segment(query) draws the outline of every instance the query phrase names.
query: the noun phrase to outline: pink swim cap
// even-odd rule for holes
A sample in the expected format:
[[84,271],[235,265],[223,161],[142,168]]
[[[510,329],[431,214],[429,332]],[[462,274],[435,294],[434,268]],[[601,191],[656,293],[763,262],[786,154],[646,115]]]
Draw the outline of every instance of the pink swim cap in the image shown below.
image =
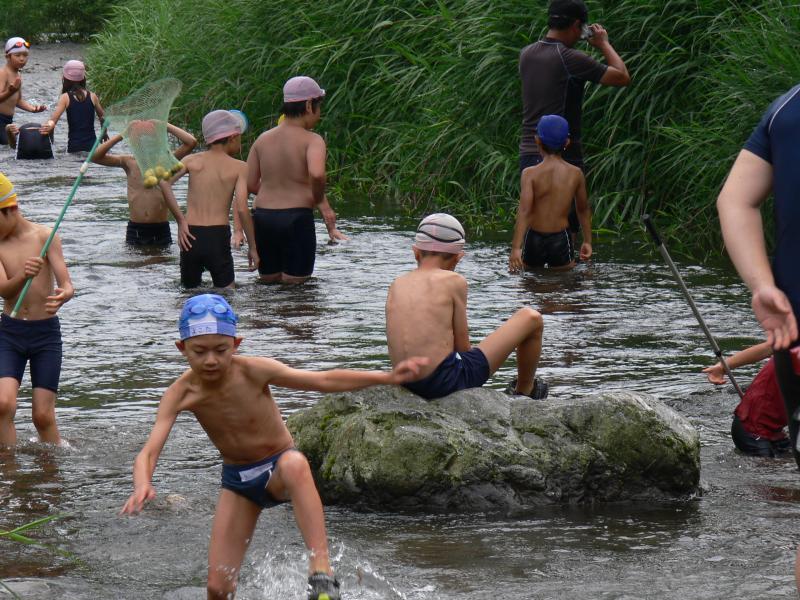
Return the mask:
[[293,77],[286,82],[283,89],[283,99],[284,103],[296,102],[308,100],[325,96],[325,90],[320,87],[314,79],[302,75],[297,77]]
[[206,144],[211,144],[216,141],[224,138],[242,133],[242,120],[227,110],[216,110],[209,113],[203,118],[202,125],[202,131]]
[[463,251],[465,243],[465,235],[463,227],[458,220],[446,213],[435,213],[423,219],[418,227],[415,238],[414,247],[420,250],[453,254],[458,254]]
[[85,79],[85,67],[84,63],[78,60],[71,60],[66,62],[63,68],[63,78],[74,82],[79,82]]

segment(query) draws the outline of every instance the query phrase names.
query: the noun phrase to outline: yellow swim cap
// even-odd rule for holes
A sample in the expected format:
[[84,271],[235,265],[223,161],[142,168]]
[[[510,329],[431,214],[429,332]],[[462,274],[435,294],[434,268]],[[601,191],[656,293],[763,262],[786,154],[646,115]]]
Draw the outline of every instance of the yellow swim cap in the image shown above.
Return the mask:
[[12,184],[4,174],[0,172],[0,209],[1,209],[17,205],[17,196]]

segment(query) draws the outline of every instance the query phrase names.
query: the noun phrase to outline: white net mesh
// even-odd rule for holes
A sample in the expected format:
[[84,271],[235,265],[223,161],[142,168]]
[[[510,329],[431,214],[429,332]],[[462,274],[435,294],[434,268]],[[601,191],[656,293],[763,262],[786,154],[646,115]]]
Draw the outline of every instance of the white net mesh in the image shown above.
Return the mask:
[[182,166],[171,152],[167,134],[167,123],[171,107],[182,86],[180,80],[168,78],[147,84],[121,101],[109,107],[106,116],[111,129],[118,132],[125,138],[132,150],[143,177],[144,187],[153,187],[161,180],[180,170]]

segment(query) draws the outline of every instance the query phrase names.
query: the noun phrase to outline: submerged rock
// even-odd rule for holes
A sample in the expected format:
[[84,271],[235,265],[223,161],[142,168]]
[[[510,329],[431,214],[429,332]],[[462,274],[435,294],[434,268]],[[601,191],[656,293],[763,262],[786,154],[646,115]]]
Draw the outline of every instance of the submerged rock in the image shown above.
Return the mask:
[[607,393],[571,400],[533,400],[482,388],[466,390],[435,401],[427,401],[399,387],[379,387],[361,391],[327,395],[318,405],[289,417],[288,424],[297,444],[308,458],[324,502],[354,504],[382,508],[416,508],[467,511],[534,506],[543,504],[688,498],[696,491],[699,480],[699,436],[688,420],[651,396],[624,392]]

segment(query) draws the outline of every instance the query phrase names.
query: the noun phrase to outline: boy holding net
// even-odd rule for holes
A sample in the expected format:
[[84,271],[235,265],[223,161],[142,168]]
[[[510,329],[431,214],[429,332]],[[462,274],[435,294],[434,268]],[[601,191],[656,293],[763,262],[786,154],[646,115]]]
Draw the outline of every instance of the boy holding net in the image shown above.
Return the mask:
[[5,43],[4,50],[6,58],[6,64],[0,71],[0,145],[8,145],[7,132],[17,133],[17,127],[12,123],[16,107],[18,107],[29,112],[43,112],[47,107],[43,105],[33,105],[23,99],[22,94],[22,80],[20,72],[28,62],[30,44],[21,37],[12,37]]
[[[130,215],[126,232],[126,243],[135,246],[144,246],[165,247],[171,245],[172,241],[168,217],[168,208],[160,188],[156,187],[147,188],[144,184],[144,177],[133,154],[108,154],[109,150],[124,138],[120,135],[115,135],[99,146],[92,157],[92,161],[101,165],[123,169],[127,179],[127,193]],[[189,133],[167,122],[167,131],[183,143],[174,153],[175,158],[180,161],[193,150],[197,143],[196,139]],[[141,139],[151,127],[152,121],[141,120],[132,122],[129,126],[129,134]],[[174,215],[179,225],[184,218],[182,212]]]
[[[247,164],[232,157],[241,150],[242,120],[229,111],[215,110],[205,116],[202,122],[202,132],[209,150],[186,157],[183,166],[171,180],[162,182],[161,187],[168,206],[176,216],[180,211],[171,186],[185,174],[189,175],[186,218],[179,222],[180,267],[182,284],[187,288],[201,286],[203,270],[209,270],[214,287],[234,287],[234,272],[231,246],[239,248],[247,236],[249,268],[254,271],[260,262],[254,239],[253,220],[247,205]],[[234,236],[231,242],[230,219],[231,206],[234,196],[236,201],[234,216]]]
[[152,432],[134,464],[134,491],[122,509],[122,513],[138,513],[156,494],[151,482],[156,463],[179,413],[185,411],[192,412],[221,454],[223,460],[221,488],[213,522],[208,557],[208,598],[233,598],[241,564],[262,510],[291,500],[299,529],[309,550],[309,600],[339,600],[339,586],[331,570],[322,505],[306,458],[297,450],[270,390],[270,385],[325,392],[353,390],[380,384],[399,384],[414,377],[426,360],[414,357],[399,364],[390,372],[339,370],[316,372],[293,369],[273,359],[235,355],[242,339],[236,336],[237,317],[225,299],[218,295],[205,294],[191,297],[184,305],[179,323],[180,341],[175,343],[191,367],[169,387],[162,397]]

